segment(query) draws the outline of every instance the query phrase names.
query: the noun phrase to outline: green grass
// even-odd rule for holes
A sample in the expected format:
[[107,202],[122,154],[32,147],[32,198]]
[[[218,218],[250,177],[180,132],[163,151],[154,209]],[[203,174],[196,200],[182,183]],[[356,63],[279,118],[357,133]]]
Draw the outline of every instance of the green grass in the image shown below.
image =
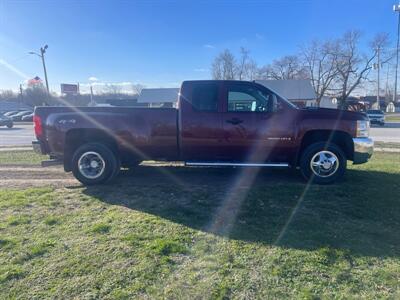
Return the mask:
[[387,122],[391,122],[395,121],[396,122],[400,122],[400,116],[396,115],[386,115],[385,120]]
[[212,169],[172,167],[160,168],[141,166],[132,175],[119,177],[115,184],[98,187],[36,188],[21,190],[0,190],[0,298],[78,298],[130,299],[135,298],[166,299],[291,298],[300,299],[361,298],[365,299],[384,298],[399,299],[400,293],[400,154],[376,153],[370,163],[358,166],[350,166],[345,180],[339,184],[328,186],[306,186],[297,175],[287,171],[262,171],[251,181],[254,169]]
[[37,165],[43,160],[49,159],[48,158],[48,156],[46,156],[38,154],[31,150],[25,150],[21,151],[0,151],[0,165],[28,164]]
[[375,141],[374,144],[375,147],[377,148],[381,147],[379,148],[385,148],[400,149],[400,143],[389,142],[385,142]]

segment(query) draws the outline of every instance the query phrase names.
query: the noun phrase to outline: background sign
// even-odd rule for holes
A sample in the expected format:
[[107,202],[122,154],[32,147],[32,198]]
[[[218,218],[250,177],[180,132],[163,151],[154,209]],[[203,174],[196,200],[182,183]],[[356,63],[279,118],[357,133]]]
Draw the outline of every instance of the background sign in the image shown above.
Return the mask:
[[61,84],[61,93],[66,94],[78,94],[79,92],[79,85],[77,84]]

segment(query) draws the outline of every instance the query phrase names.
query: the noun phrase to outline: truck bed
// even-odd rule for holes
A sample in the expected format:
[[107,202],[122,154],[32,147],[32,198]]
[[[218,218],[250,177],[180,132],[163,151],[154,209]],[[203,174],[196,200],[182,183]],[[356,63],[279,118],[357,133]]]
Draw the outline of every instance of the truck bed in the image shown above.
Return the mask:
[[42,136],[37,138],[44,143],[43,144],[46,153],[55,156],[62,156],[69,142],[69,136],[74,135],[81,137],[89,131],[92,136],[94,131],[103,131],[118,141],[119,150],[128,154],[140,155],[142,159],[173,159],[177,158],[178,152],[177,137],[178,133],[177,124],[177,110],[173,108],[146,108],[124,107],[38,107],[35,111],[35,115],[41,118],[43,126],[43,132]]

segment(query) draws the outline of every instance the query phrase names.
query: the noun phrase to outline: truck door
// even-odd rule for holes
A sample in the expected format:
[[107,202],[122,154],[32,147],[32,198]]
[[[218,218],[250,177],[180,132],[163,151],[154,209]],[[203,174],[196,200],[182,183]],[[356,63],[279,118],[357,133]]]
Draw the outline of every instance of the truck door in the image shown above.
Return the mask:
[[277,97],[274,93],[263,87],[256,84],[243,82],[229,82],[225,85],[224,92],[225,104],[223,108],[224,111],[222,119],[224,135],[221,151],[226,155],[225,159],[232,161],[256,163],[265,163],[284,162],[287,158],[288,152],[286,151],[292,142],[294,123],[290,120],[284,120],[285,113],[274,111],[274,106],[277,102]]
[[181,153],[181,159],[188,161],[215,161],[220,159],[221,147],[220,149],[223,134],[222,121],[222,104],[219,100],[222,92],[222,87],[221,83],[213,81],[200,81],[196,82],[183,83],[180,97],[179,118],[180,134],[179,141]]

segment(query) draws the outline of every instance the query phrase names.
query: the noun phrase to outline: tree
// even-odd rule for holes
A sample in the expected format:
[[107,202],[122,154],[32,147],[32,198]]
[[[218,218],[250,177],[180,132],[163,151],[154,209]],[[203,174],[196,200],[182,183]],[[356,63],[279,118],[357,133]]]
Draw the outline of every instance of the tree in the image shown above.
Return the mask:
[[339,41],[337,50],[338,52],[335,61],[335,67],[337,75],[335,82],[340,108],[347,108],[346,100],[355,89],[359,87],[364,82],[368,80],[368,76],[372,68],[373,62],[376,57],[380,47],[384,47],[387,43],[387,36],[377,35],[371,44],[372,52],[368,55],[361,53],[359,47],[361,36],[361,32],[353,30],[346,33],[344,35]]
[[36,106],[40,106],[48,103],[48,101],[50,96],[47,92],[43,85],[33,85],[25,89],[23,99],[24,103],[29,105],[33,107]]
[[338,71],[335,64],[338,57],[338,42],[326,42],[322,43],[318,41],[312,41],[310,44],[302,49],[302,56],[307,73],[316,94],[316,102],[319,107],[322,98],[332,86],[338,74]]
[[239,80],[244,80],[246,76],[247,68],[247,66],[249,62],[249,50],[248,50],[243,47],[240,48],[240,53],[241,55],[239,61],[236,68],[237,69],[236,72]]
[[307,73],[306,69],[297,55],[289,55],[283,57],[279,59],[274,60],[271,64],[267,65],[260,69],[259,75],[260,79],[286,80],[289,79],[307,79]]
[[257,77],[258,72],[258,68],[257,63],[253,60],[250,59],[248,63],[246,65],[246,73],[245,71],[246,76],[245,79],[250,80],[255,80]]
[[251,59],[249,55],[250,51],[246,49],[242,46],[240,49],[240,57],[238,62],[236,66],[236,72],[235,72],[237,80],[254,80],[257,75],[258,69],[256,62],[252,59]]
[[213,79],[222,80],[232,80],[236,78],[235,73],[236,65],[236,61],[234,55],[227,49],[226,49],[215,58],[213,63],[212,66],[212,73]]
[[145,87],[144,85],[137,83],[139,84],[133,84],[132,82],[131,86],[133,94],[139,95],[141,93],[142,89],[146,88]]
[[107,83],[104,85],[104,89],[108,92],[105,93],[114,94],[112,95],[119,94],[120,94],[122,90],[122,87],[120,85],[112,83]]
[[16,92],[15,94],[12,90],[3,90],[1,91],[0,92],[0,100],[9,100],[17,98]]

